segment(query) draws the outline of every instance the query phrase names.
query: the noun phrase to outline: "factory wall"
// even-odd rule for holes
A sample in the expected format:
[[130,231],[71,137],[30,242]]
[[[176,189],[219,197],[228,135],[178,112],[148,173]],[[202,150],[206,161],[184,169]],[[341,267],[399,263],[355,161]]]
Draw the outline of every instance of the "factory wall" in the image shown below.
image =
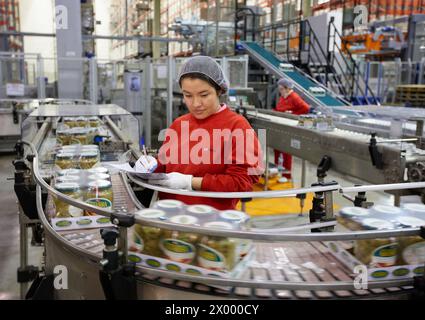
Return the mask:
[[[21,0],[19,1],[21,20],[21,31],[25,32],[46,33],[55,33],[54,14],[54,0],[44,0],[40,1],[28,0]],[[49,37],[25,37],[24,42],[24,52],[29,53],[40,53],[45,58],[52,58],[56,56],[55,42],[55,38]],[[46,61],[44,66],[45,76],[48,77],[49,82],[54,81],[56,77],[55,72],[55,61],[51,59]],[[43,16],[43,20],[39,18]]]

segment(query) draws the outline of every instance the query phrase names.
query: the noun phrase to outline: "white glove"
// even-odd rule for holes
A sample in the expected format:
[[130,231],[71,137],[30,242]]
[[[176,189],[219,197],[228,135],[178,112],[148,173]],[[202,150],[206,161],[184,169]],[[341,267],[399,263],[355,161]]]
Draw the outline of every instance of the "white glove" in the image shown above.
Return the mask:
[[145,156],[143,155],[137,160],[134,167],[136,171],[144,173],[152,173],[157,167],[158,163],[156,159],[154,157],[150,156]]
[[166,174],[168,179],[164,179],[156,180],[150,179],[148,182],[151,184],[159,185],[165,187],[172,189],[175,189],[192,190],[192,180],[193,176],[191,175],[187,175],[176,172],[172,172],[168,174]]

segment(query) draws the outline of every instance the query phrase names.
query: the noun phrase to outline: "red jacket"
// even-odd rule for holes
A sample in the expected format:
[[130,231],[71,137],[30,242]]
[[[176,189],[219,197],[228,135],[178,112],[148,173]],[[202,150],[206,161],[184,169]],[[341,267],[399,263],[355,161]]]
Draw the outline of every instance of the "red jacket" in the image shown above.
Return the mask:
[[282,97],[281,96],[276,107],[274,110],[277,111],[283,112],[290,111],[295,115],[300,115],[308,113],[310,108],[309,106],[296,92],[292,91],[286,98]]
[[[199,120],[189,114],[182,116],[175,120],[167,131],[164,142],[159,151],[157,172],[179,172],[185,174],[190,174],[196,177],[203,177],[201,191],[230,192],[252,191],[253,184],[257,182],[263,166],[261,152],[256,134],[246,119],[227,108],[222,111],[214,114],[205,119]],[[188,204],[206,204],[221,210],[234,209],[239,199],[225,199],[185,196],[163,193],[158,195],[162,199],[176,199]],[[243,133],[241,140],[236,140],[236,135],[214,139],[214,130],[222,130],[226,128],[228,133],[233,132]],[[178,135],[178,140],[171,143],[171,139],[175,140]],[[229,144],[225,152],[226,140]],[[245,146],[252,146],[252,149],[246,149]],[[256,174],[251,173],[257,167]],[[243,140],[243,146],[239,142]],[[231,138],[231,149],[229,148]]]

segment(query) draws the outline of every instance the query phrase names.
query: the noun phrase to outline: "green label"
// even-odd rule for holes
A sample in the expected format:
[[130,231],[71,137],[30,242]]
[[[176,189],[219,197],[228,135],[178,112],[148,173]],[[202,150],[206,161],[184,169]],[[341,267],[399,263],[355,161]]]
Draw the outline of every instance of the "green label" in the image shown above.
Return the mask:
[[401,276],[405,276],[409,274],[410,270],[406,268],[399,268],[394,270],[393,270],[392,274],[397,277]]
[[76,222],[78,225],[88,225],[92,223],[93,222],[89,219],[81,219]]
[[388,258],[395,257],[397,253],[397,245],[395,244],[391,244],[383,246],[382,246],[378,248],[373,252],[373,256],[375,257],[384,258]]
[[374,271],[371,275],[371,277],[376,278],[383,278],[387,276],[388,276],[388,271],[384,270],[376,270],[378,271]]
[[132,254],[128,256],[128,260],[131,262],[135,263],[139,263],[142,262],[142,259],[138,256]]
[[147,261],[146,259],[146,262],[149,266],[157,268],[161,266],[160,262],[156,260],[152,259],[148,259]]
[[172,264],[168,264],[165,266],[167,270],[174,271],[178,272],[182,270],[181,269],[178,265]]
[[192,274],[196,274],[198,275],[202,273],[200,271],[195,269],[190,268],[186,270],[186,273]]
[[164,239],[162,243],[163,246],[166,250],[177,253],[192,253],[195,251],[194,246],[189,243],[183,241],[172,239]]
[[67,227],[71,225],[72,223],[71,221],[65,220],[59,220],[61,221],[57,221],[56,224],[57,227]]
[[110,218],[106,217],[101,217],[103,218],[99,218],[95,221],[100,224],[105,224],[110,222]]
[[424,272],[424,267],[422,266],[415,268],[413,271],[414,274],[418,275],[422,275]]
[[91,198],[87,200],[86,199],[86,203],[91,205],[103,208],[111,208],[112,206],[112,202],[109,200],[105,198]]
[[200,245],[199,256],[200,257],[206,260],[214,262],[224,262],[225,260],[223,255],[219,252],[206,246],[202,245]]

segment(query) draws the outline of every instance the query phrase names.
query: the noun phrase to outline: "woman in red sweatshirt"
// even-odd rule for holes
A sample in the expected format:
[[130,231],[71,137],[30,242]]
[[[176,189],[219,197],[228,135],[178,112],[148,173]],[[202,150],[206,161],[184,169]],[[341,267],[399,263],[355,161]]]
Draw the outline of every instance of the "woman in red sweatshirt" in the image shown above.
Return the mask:
[[[289,80],[283,78],[278,81],[279,91],[281,95],[277,105],[273,110],[283,112],[288,112],[297,115],[307,114],[310,109],[309,105],[295,92],[293,90],[293,83]],[[292,159],[291,155],[278,150],[274,150],[275,158],[275,164],[279,166],[279,158],[282,154],[283,167],[290,172],[283,174],[283,178],[284,177],[291,180]]]
[[[157,172],[166,172],[169,179],[149,182],[174,189],[195,190],[219,192],[231,192],[252,191],[253,184],[257,182],[259,177],[263,170],[261,150],[256,134],[246,119],[240,115],[230,110],[226,104],[220,104],[219,97],[228,90],[228,85],[221,68],[212,58],[205,56],[198,56],[189,59],[182,67],[178,79],[189,113],[176,119],[166,131],[163,144],[159,151]],[[176,199],[188,204],[206,204],[220,210],[234,209],[239,199],[224,199],[177,195],[161,192],[158,196],[162,199]]]

